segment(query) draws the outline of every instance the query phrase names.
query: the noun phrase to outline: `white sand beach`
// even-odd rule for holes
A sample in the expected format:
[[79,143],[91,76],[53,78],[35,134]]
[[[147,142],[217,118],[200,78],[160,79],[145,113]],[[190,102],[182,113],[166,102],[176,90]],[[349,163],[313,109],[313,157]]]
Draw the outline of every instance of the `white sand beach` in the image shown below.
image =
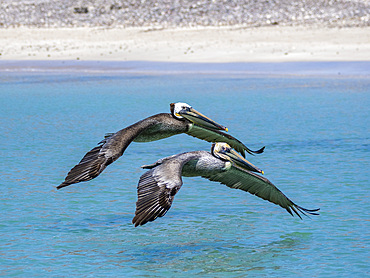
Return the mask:
[[71,28],[36,28],[24,27],[0,29],[0,60],[90,60],[113,61],[152,61],[185,62],[279,62],[302,61],[370,61],[370,27],[346,28],[274,26],[251,28],[231,26],[223,27],[174,28],[160,29],[145,27],[123,28],[85,27]]

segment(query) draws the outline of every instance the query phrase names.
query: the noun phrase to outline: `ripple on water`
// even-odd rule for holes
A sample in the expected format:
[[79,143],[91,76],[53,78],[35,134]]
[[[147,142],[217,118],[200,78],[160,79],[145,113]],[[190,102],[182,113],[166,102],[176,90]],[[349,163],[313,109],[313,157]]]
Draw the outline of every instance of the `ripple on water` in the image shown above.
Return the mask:
[[[6,276],[62,276],[66,273],[76,276],[115,276],[184,277],[190,275],[209,277],[281,276],[289,277],[364,276],[368,271],[369,228],[366,211],[370,210],[368,200],[369,150],[368,107],[370,86],[367,78],[314,78],[294,77],[286,78],[235,76],[231,78],[205,75],[193,76],[167,76],[163,75],[134,78],[127,76],[104,77],[80,76],[76,73],[72,77],[53,75],[34,75],[26,77],[27,83],[21,75],[2,77],[0,100],[4,109],[0,109],[2,142],[0,150],[4,164],[0,178],[2,189],[0,207],[1,229],[0,274]],[[186,151],[210,149],[209,143],[181,135],[156,142],[130,145],[123,158],[108,167],[104,173],[93,181],[71,186],[59,191],[55,189],[70,168],[108,132],[113,132],[149,115],[167,111],[169,102],[180,100],[188,102],[198,110],[229,127],[230,132],[254,149],[266,145],[265,154],[256,156],[248,156],[248,160],[262,168],[269,179],[297,204],[309,208],[321,207],[321,216],[301,219],[292,217],[279,207],[250,195],[201,178],[184,178],[184,185],[167,215],[142,227],[134,228],[131,223],[135,210],[137,180],[143,172],[141,165],[151,163],[162,157]]]

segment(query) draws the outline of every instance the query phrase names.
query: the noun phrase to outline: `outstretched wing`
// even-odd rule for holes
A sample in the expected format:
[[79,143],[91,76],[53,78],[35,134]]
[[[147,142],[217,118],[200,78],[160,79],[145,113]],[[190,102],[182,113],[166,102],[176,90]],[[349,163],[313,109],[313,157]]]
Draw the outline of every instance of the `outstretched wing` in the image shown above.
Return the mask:
[[261,198],[268,201],[280,206],[285,209],[293,216],[293,212],[299,217],[301,218],[299,212],[306,216],[306,213],[313,215],[319,215],[316,212],[320,209],[309,210],[301,207],[297,205],[293,202],[286,196],[273,184],[267,179],[250,171],[240,168],[234,164],[228,171],[226,171],[208,175],[209,176],[202,176],[212,181],[216,181],[226,185],[231,188],[240,189],[244,191],[248,192]]
[[64,182],[59,185],[56,189],[60,189],[69,185],[80,182],[84,181],[88,181],[96,177],[110,164],[119,158],[132,140],[125,140],[121,143],[120,137],[116,135],[117,133],[108,137],[107,137],[100,142],[98,146],[89,151],[82,159],[79,163],[70,170],[67,175]]
[[265,147],[263,147],[260,149],[256,151],[251,150],[240,141],[232,136],[228,134],[224,133],[220,131],[214,130],[204,127],[199,126],[194,124],[186,133],[194,137],[204,140],[208,142],[224,142],[230,145],[230,146],[241,154],[245,157],[245,151],[246,151],[250,154],[259,154],[263,152]]
[[176,159],[170,159],[143,174],[140,178],[137,189],[138,195],[138,200],[136,204],[136,209],[135,216],[131,222],[136,226],[143,225],[148,222],[153,221],[158,217],[164,216],[170,208],[176,194],[182,186],[182,182],[181,173],[184,162]]
[[143,120],[112,134],[107,134],[104,139],[100,142],[98,146],[94,148],[85,155],[79,163],[70,170],[64,182],[57,187],[57,190],[72,184],[84,181],[88,181],[96,177],[110,164],[119,158],[130,144],[142,131],[156,123],[155,121]]
[[69,171],[66,177],[64,182],[57,186],[57,189],[60,189],[69,185],[83,181],[87,181],[92,179],[96,177],[105,169],[108,164],[107,162],[108,158],[103,154],[102,155],[101,151],[103,144],[94,148],[85,155],[80,162]]

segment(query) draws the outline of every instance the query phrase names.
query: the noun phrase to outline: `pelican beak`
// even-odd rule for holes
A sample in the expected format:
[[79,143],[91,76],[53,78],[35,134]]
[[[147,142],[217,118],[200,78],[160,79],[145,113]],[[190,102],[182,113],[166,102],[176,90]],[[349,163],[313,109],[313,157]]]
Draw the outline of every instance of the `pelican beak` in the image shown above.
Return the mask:
[[199,112],[192,108],[182,110],[178,113],[183,117],[187,119],[195,124],[209,128],[213,130],[221,130],[228,131],[227,127],[225,127],[217,123]]
[[240,167],[249,171],[251,171],[263,174],[265,173],[260,169],[248,161],[243,157],[237,153],[237,152],[230,148],[225,149],[227,150],[219,151],[230,159],[227,160],[229,160]]

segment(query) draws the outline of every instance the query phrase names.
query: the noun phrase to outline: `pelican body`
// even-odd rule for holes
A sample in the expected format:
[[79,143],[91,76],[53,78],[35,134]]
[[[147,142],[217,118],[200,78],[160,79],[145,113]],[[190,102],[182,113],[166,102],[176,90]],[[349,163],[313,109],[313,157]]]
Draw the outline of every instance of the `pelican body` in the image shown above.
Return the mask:
[[65,187],[71,184],[90,180],[96,177],[110,164],[122,156],[124,152],[131,142],[148,142],[162,139],[182,133],[210,142],[227,142],[244,156],[246,151],[251,154],[256,153],[263,153],[264,147],[254,152],[248,148],[239,140],[219,130],[227,131],[227,128],[210,119],[194,109],[189,105],[185,103],[171,103],[170,106],[171,113],[163,113],[151,116],[125,128],[113,134],[109,134],[97,146],[87,153],[77,165],[71,169],[64,181],[56,188],[59,189]]
[[319,209],[309,210],[298,206],[287,197],[274,185],[267,179],[257,174],[264,172],[235,152],[227,143],[217,143],[212,146],[211,152],[201,151],[188,152],[161,159],[154,164],[142,166],[145,169],[151,169],[140,177],[137,189],[138,193],[135,216],[132,221],[135,226],[143,225],[148,222],[153,221],[158,217],[164,216],[171,206],[175,196],[182,186],[182,176],[189,177],[200,176],[204,178],[224,184],[231,188],[240,189],[280,206],[285,209],[293,216],[293,212],[301,218],[299,213],[316,215]]

